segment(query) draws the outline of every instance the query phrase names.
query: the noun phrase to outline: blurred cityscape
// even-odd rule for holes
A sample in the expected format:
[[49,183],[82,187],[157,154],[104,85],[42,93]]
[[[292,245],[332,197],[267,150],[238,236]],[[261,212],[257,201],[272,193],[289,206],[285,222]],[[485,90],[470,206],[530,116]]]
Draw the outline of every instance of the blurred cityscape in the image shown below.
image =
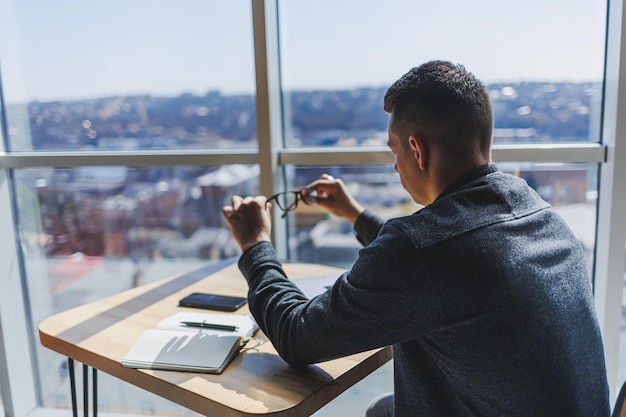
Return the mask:
[[[57,102],[35,102],[9,105],[7,110],[10,151],[36,150],[77,150],[215,148],[256,147],[255,97],[251,95],[225,96],[215,90],[202,96],[183,94],[177,97],[155,97],[149,96],[113,97]],[[524,82],[488,85],[494,106],[495,120],[495,143],[511,142],[596,141],[597,127],[592,118],[600,119],[601,83],[556,83]],[[383,98],[387,88],[363,88],[354,90],[322,91],[296,91],[284,95],[288,135],[287,146],[348,146],[379,145],[386,142],[386,136],[381,138],[381,132],[386,132],[387,116],[382,110]]]

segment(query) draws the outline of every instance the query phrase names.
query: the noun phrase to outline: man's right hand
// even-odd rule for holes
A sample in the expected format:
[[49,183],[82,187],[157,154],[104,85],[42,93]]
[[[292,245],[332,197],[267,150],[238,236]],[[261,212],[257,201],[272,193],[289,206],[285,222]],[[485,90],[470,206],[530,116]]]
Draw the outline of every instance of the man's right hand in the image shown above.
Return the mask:
[[327,174],[323,174],[319,179],[309,184],[307,188],[316,186],[318,194],[318,204],[326,209],[332,214],[346,219],[354,224],[361,213],[365,210],[350,193],[341,179],[337,179]]

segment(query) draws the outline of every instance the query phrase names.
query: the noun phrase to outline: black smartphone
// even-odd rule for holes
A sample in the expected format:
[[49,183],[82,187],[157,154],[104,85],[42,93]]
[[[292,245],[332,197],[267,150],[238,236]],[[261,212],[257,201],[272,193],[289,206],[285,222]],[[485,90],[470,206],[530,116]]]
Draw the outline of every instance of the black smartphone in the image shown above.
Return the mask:
[[179,306],[224,311],[228,311],[230,312],[235,311],[247,303],[247,299],[243,297],[228,296],[208,293],[193,293],[179,300]]

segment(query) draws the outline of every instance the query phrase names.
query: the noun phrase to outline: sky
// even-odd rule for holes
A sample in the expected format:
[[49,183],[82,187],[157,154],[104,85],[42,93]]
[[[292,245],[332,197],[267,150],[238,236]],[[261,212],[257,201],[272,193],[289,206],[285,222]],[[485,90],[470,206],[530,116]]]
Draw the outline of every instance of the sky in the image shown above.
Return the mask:
[[[288,90],[325,89],[388,86],[410,68],[430,59],[446,59],[463,64],[485,82],[508,81],[594,81],[602,79],[606,6],[600,0],[357,0],[282,0],[279,5],[283,87]],[[132,94],[175,95],[183,93],[204,94],[213,89],[225,94],[252,93],[254,89],[251,0],[106,0],[0,0],[0,65],[3,93],[7,102],[61,100]]]

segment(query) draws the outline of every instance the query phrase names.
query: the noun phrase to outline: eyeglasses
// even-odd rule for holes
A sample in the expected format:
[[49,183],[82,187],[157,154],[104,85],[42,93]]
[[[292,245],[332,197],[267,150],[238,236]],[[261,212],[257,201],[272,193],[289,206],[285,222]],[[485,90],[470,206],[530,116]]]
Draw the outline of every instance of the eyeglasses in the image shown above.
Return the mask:
[[318,195],[317,188],[313,187],[311,188],[304,188],[298,191],[286,191],[278,193],[270,197],[265,201],[269,202],[275,200],[278,207],[283,211],[282,218],[285,218],[288,212],[294,210],[297,206],[299,199],[308,205],[315,205],[318,201]]

